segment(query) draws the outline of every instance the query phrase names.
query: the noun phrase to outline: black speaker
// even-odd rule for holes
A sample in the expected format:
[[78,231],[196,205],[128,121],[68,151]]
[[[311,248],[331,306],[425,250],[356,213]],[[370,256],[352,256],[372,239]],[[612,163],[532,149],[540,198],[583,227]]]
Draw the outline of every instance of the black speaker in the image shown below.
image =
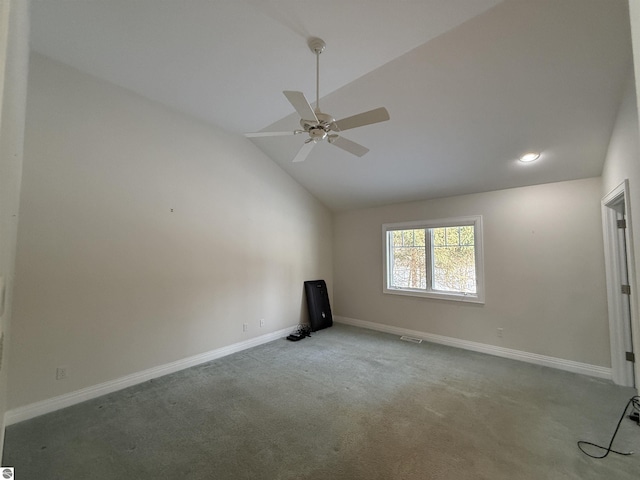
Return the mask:
[[324,280],[316,280],[312,281],[304,281],[311,331],[315,331],[326,328],[331,327],[333,322],[329,299],[326,284]]

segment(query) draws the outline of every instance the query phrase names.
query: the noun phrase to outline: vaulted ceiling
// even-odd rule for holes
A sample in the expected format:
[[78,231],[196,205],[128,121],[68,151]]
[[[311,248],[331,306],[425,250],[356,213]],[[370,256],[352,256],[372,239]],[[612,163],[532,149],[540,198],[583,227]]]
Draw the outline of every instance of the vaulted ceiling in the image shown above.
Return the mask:
[[[295,130],[300,119],[281,91],[296,90],[315,100],[316,58],[306,44],[310,37],[322,37],[328,46],[320,56],[320,103],[323,110],[338,119],[384,105],[392,116],[389,121],[343,132],[345,137],[371,149],[359,158],[325,142],[317,144],[305,162],[290,162],[305,141],[301,135],[248,139],[331,209],[342,210],[596,176],[600,175],[623,90],[633,70],[627,0],[323,0],[32,0],[31,41],[33,50],[150,98],[237,135],[260,130]],[[516,158],[528,151],[542,152],[538,162],[521,164]]]

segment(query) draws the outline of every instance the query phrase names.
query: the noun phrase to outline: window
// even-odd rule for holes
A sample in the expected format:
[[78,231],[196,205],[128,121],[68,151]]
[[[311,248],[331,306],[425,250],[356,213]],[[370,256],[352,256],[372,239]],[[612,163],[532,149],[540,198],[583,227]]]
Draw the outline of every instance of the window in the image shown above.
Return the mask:
[[484,303],[483,266],[482,249],[482,216],[474,216],[440,220],[387,224],[383,225],[383,243],[385,247],[384,262],[384,292],[388,293],[448,299],[480,303]]

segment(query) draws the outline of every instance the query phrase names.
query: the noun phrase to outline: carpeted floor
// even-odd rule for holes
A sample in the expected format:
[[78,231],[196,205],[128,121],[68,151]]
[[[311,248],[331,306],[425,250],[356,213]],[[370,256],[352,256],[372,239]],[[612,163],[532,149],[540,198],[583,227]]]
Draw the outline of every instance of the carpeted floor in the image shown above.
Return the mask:
[[[599,461],[585,456],[575,445],[579,439],[607,445],[624,406],[636,391],[593,378],[428,343],[414,344],[401,341],[395,336],[337,324],[297,343],[280,340],[9,427],[6,434],[3,466],[16,466],[16,478],[23,480],[78,480],[241,479],[352,480],[496,479],[522,480],[599,479],[640,479],[640,454],[627,457],[612,455]],[[640,451],[640,427],[625,418],[614,448]]]

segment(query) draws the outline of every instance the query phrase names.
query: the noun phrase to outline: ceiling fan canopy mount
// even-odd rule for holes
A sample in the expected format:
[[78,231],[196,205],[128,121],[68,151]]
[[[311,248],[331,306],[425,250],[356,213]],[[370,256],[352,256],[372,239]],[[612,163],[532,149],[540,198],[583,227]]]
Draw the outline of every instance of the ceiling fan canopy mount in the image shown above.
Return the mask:
[[313,53],[317,55],[321,54],[324,50],[326,46],[326,44],[322,39],[315,37],[313,37],[308,40],[309,49],[310,48]]

